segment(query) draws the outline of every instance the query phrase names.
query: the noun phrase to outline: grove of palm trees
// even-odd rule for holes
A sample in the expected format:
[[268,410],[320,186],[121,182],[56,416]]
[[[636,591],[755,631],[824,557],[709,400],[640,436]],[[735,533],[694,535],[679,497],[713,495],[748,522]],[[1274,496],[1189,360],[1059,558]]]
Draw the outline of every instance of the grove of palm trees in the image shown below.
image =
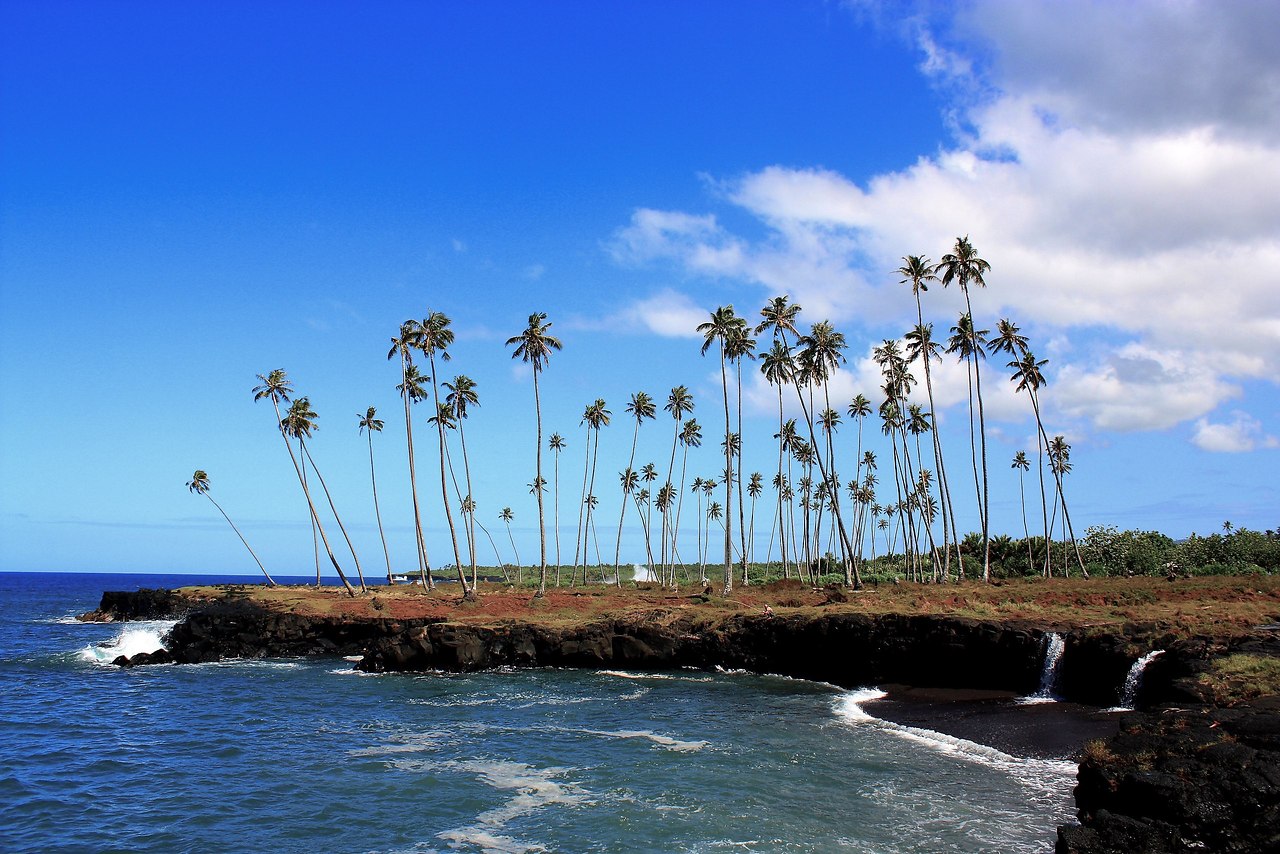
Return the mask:
[[[564,346],[545,313],[532,312],[524,330],[506,340],[512,358],[531,368],[533,405],[528,472],[511,472],[508,492],[482,498],[474,494],[471,460],[485,448],[468,447],[466,423],[480,414],[482,384],[465,374],[439,376],[455,340],[451,318],[438,310],[400,324],[387,357],[399,364],[391,382],[403,403],[410,505],[392,508],[379,501],[373,437],[385,426],[371,405],[357,423],[367,440],[371,496],[332,496],[311,451],[320,417],[280,368],[259,375],[254,400],[268,400],[297,478],[315,542],[316,584],[321,582],[320,550],[351,596],[368,589],[358,550],[338,512],[338,502],[373,502],[388,583],[411,578],[428,590],[443,580],[456,581],[464,599],[474,599],[481,580],[533,585],[539,598],[553,587],[643,582],[665,589],[716,586],[726,598],[739,585],[793,578],[812,586],[835,584],[857,589],[869,582],[940,584],[1003,578],[1275,570],[1280,567],[1278,534],[1236,530],[1179,543],[1161,535],[1094,525],[1078,538],[1069,507],[1072,446],[1045,418],[1046,366],[1013,319],[982,320],[973,299],[993,270],[966,235],[935,263],[923,255],[907,255],[896,273],[911,290],[916,323],[871,349],[881,383],[843,400],[833,397],[832,380],[848,360],[849,341],[826,319],[804,317],[803,308],[783,294],[751,313],[720,305],[697,328],[701,355],[714,357],[719,394],[700,400],[683,384],[665,393],[636,390],[622,408],[631,438],[614,456],[601,454],[601,436],[614,414],[602,397],[586,403],[575,435],[570,413],[543,411],[541,384],[556,381],[554,354]],[[1027,402],[1034,421],[1033,445],[1017,451],[1009,468],[990,458],[983,382],[1008,382]],[[744,387],[757,367],[764,383],[776,393],[777,431],[770,442],[748,443],[743,426]],[[512,528],[512,502],[526,493],[535,499],[539,550],[526,575]],[[383,517],[412,523],[416,566],[394,566]],[[664,459],[637,459],[640,433],[660,429],[658,405],[664,398],[671,446]],[[1007,487],[1020,508],[1020,526],[1009,533],[991,530],[992,492]],[[954,320],[929,318],[928,288],[957,286],[966,309]],[[577,435],[582,444],[581,488],[562,483],[561,456]],[[423,439],[440,477],[438,500],[420,492],[418,464]],[[940,416],[936,399],[947,390],[964,401],[964,423]],[[938,368],[949,357],[964,373],[963,391],[942,388]],[[444,561],[433,565],[427,531],[448,532]],[[504,555],[480,517],[502,520],[510,549]],[[967,460],[941,441],[942,426],[965,440]],[[198,470],[188,488],[208,497],[208,476]],[[479,553],[477,527],[489,542],[493,563]],[[329,522],[335,523],[346,549],[335,553]],[[328,515],[316,503],[312,486],[320,485]],[[935,337],[935,322],[947,323],[949,338]],[[548,473],[543,452],[554,456]],[[616,499],[615,512],[599,512]]]

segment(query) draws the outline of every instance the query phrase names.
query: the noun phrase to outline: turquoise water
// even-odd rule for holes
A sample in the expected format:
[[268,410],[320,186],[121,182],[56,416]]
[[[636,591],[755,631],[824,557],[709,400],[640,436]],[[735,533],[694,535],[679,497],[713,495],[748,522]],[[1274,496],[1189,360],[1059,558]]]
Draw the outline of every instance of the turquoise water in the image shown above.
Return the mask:
[[104,663],[121,650],[103,644],[154,645],[166,624],[84,625],[66,618],[95,606],[102,590],[190,583],[187,577],[0,575],[0,851],[711,851],[1002,852],[1051,850],[1057,824],[1072,820],[1073,764],[1018,759],[970,743],[875,720],[858,706],[870,694],[777,677],[692,671],[658,674],[541,669],[462,675],[358,675],[345,660],[264,661],[119,669]]

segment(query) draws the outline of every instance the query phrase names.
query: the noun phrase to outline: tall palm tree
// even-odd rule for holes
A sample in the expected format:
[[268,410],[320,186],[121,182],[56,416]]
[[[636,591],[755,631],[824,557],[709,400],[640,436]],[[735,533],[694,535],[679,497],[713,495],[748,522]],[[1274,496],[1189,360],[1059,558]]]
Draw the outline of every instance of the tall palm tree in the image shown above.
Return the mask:
[[1007,366],[1015,369],[1010,381],[1017,382],[1016,391],[1026,391],[1031,401],[1037,426],[1038,466],[1044,523],[1046,550],[1046,561],[1043,574],[1047,577],[1051,574],[1052,548],[1050,548],[1051,536],[1047,502],[1044,483],[1044,455],[1049,444],[1047,434],[1043,427],[1038,400],[1038,389],[1046,383],[1041,370],[1048,360],[1037,360],[1031,351],[1026,350],[1020,359],[1010,362]]
[[388,353],[388,360],[398,355],[400,358],[402,381],[397,387],[404,404],[408,460],[418,562],[421,582],[426,590],[434,589],[434,581],[429,572],[429,563],[421,520],[420,507],[416,485],[416,469],[412,425],[411,405],[425,399],[425,381],[412,361],[417,321],[410,320],[401,324],[398,336],[391,338],[391,348]]
[[186,485],[190,492],[202,495],[209,499],[223,516],[249,552],[263,573],[268,585],[273,587],[277,585],[267,572],[256,554],[222,507],[212,497],[210,493],[210,481],[206,471],[196,469],[191,480]]
[[[264,375],[259,373],[257,377],[262,383],[253,389],[254,402],[265,399],[271,400],[277,419],[277,427],[280,431],[306,499],[313,526],[319,529],[319,519],[312,501],[303,470],[289,442],[289,435],[285,429],[285,420],[281,415],[279,403],[289,402],[294,390],[283,369],[275,369]],[[354,596],[354,590],[346,579],[328,547],[327,539],[326,548],[333,563],[348,592]]]
[[[747,487],[747,491],[751,499],[751,506],[747,542],[750,546],[749,552],[744,555],[744,565],[751,561],[755,543],[754,532],[754,519],[756,502],[763,490],[763,475],[759,472],[754,472],[750,475]],[[747,584],[747,579],[745,573],[743,584]]]
[[[813,325],[809,334],[800,338],[796,343],[801,351],[801,368],[811,384],[821,384],[823,390],[824,410],[830,410],[829,376],[844,360],[843,351],[847,345],[843,334],[834,329],[830,323],[824,321]],[[810,441],[814,446],[814,458],[823,481],[827,483],[844,559],[845,583],[850,586],[861,588],[860,574],[851,557],[852,551],[841,511],[839,496],[839,479],[835,469],[834,447],[830,433],[826,436],[827,462],[825,466],[817,441],[811,414],[801,394],[800,401],[809,429]]]
[[507,340],[506,345],[515,347],[512,357],[521,359],[532,366],[535,396],[535,411],[537,428],[535,474],[534,484],[539,515],[540,553],[540,567],[538,597],[545,597],[546,577],[546,544],[543,494],[545,481],[541,471],[542,448],[542,428],[538,379],[552,352],[562,350],[562,342],[548,332],[552,325],[545,312],[536,312],[529,315],[527,326],[523,332]]
[[[280,423],[280,429],[286,436],[297,440],[304,456],[303,465],[309,463],[320,481],[335,517],[341,527],[333,502],[322,477],[306,447],[305,441],[316,428],[316,414],[311,408],[308,398],[304,396],[293,400],[288,411]],[[354,596],[355,592],[336,559],[310,497],[309,490],[305,490],[313,521],[319,533],[330,561],[348,593]],[[361,577],[362,590],[364,589],[362,575]],[[350,547],[350,539],[346,539]],[[344,538],[346,533],[343,528]]]
[[358,422],[358,432],[363,433],[367,430],[372,490],[375,509],[375,515],[378,526],[386,563],[388,585],[394,583],[388,547],[381,518],[376,486],[376,477],[372,441],[373,432],[382,432],[384,424],[382,420],[376,418],[376,408],[370,405],[363,416],[357,414]]
[[1024,539],[1027,546],[1028,556],[1028,569],[1034,569],[1034,559],[1031,548],[1031,544],[1026,514],[1024,476],[1026,471],[1029,470],[1030,464],[1025,451],[1020,450],[1015,453],[1011,467],[1019,471],[1019,479],[1022,519],[1024,527]]
[[[594,483],[598,460],[598,450],[599,436],[601,428],[609,425],[611,414],[604,400],[597,398],[584,412],[583,421],[587,426],[592,440],[591,445],[590,476],[585,493],[584,501],[585,511],[585,525],[583,531],[583,584],[587,579],[588,543],[587,538],[594,532],[593,517],[598,500],[594,493]],[[599,564],[599,550],[597,542],[597,560]],[[601,576],[603,580],[603,569],[601,565]]]
[[[780,486],[783,475],[783,463],[787,448],[787,441],[784,430],[783,386],[791,381],[793,368],[790,350],[776,335],[769,351],[764,354],[761,361],[761,371],[767,382],[776,387],[778,392],[778,408],[779,430],[775,437],[778,441],[778,457],[777,480],[779,486],[777,511],[779,527],[779,538],[784,578],[788,577],[787,542],[785,526],[783,522],[783,491]],[[763,323],[755,329],[759,333],[767,327]]]
[[[985,287],[984,275],[991,270],[990,263],[979,257],[967,235],[957,238],[952,252],[943,256],[938,267],[944,287],[955,281],[965,296],[966,314],[971,320],[973,316],[970,295],[970,285]],[[975,357],[971,363],[976,386],[982,464],[981,523],[983,542],[983,581],[990,581],[989,510],[989,494],[984,411],[979,360]],[[972,341],[970,349],[977,352],[981,346],[976,337]],[[969,329],[972,333],[975,328],[971,321]]]
[[517,548],[514,541],[511,530],[511,523],[514,519],[514,515],[510,507],[504,507],[499,514],[499,519],[505,523],[508,533],[510,542],[512,546],[516,564],[516,585],[520,584],[522,562],[519,557]]
[[[847,408],[847,415],[857,420],[858,427],[857,448],[857,462],[855,470],[855,484],[859,482],[862,476],[861,471],[865,460],[862,445],[863,420],[872,413],[872,406],[869,399],[859,392],[850,402]],[[859,565],[862,561],[862,550],[863,534],[862,527],[864,514],[860,505],[853,527],[853,536],[856,543],[856,560]]]
[[[450,382],[442,383],[448,393],[445,398],[446,405],[450,408],[459,433],[459,438],[463,454],[466,491],[466,498],[470,499],[473,495],[464,425],[471,407],[478,407],[480,403],[476,389],[477,383],[466,375],[458,375]],[[474,514],[462,511],[467,540],[471,569],[473,589],[477,573],[475,526]]]
[[451,329],[451,319],[442,312],[433,311],[413,326],[413,345],[429,359],[433,397],[437,413],[435,424],[437,431],[442,502],[450,537],[456,570],[464,601],[473,601],[476,597],[475,591],[468,583],[462,560],[447,487],[448,480],[446,468],[447,444],[445,429],[452,419],[441,417],[441,402],[437,377],[436,354],[445,362],[452,360],[448,350],[456,337]]
[[557,432],[553,432],[549,440],[549,449],[554,453],[554,536],[556,556],[556,565],[555,586],[559,588],[561,581],[561,556],[559,530],[559,462],[560,454],[566,446],[564,438]]
[[653,557],[651,530],[652,515],[654,492],[653,484],[659,478],[655,463],[649,461],[640,468],[640,477],[646,486],[637,495],[638,502],[637,507],[639,513],[641,511],[644,534],[646,558],[651,571],[654,564]]
[[[732,431],[730,419],[727,374],[728,351],[734,341],[744,334],[746,322],[734,313],[732,305],[718,307],[711,315],[710,319],[697,327],[697,331],[703,335],[702,356],[718,341],[720,357],[725,419],[725,507],[732,507],[733,469],[732,453],[729,441]],[[725,523],[723,596],[731,595],[733,583],[731,517]]]
[[[740,323],[735,325],[733,334],[726,343],[725,351],[735,370],[736,396],[736,434],[737,444],[733,456],[739,461],[733,472],[737,496],[738,526],[742,564],[742,576],[744,585],[748,584],[747,550],[747,534],[744,509],[744,492],[742,477],[742,391],[743,359],[755,359],[756,338],[751,337],[750,328],[744,319]],[[732,505],[726,505],[726,513],[732,513]]]
[[[773,338],[772,346],[762,359],[761,369],[769,383],[776,386],[778,391],[779,432],[775,438],[779,439],[778,462],[778,474],[781,479],[783,459],[788,449],[784,447],[783,426],[783,386],[794,381],[794,367],[786,338],[788,334],[800,336],[795,322],[801,309],[799,305],[791,304],[787,295],[773,297],[760,311],[761,320],[754,329],[756,336],[768,332]],[[779,527],[784,579],[788,572],[785,527],[781,520],[783,512],[783,489],[778,489]]]
[[[985,442],[985,438],[979,439],[980,433],[975,431],[973,415],[975,410],[974,403],[974,380],[977,375],[977,366],[986,355],[988,329],[975,329],[971,315],[966,313],[960,316],[955,326],[951,327],[951,332],[946,349],[946,353],[954,353],[966,363],[969,398],[969,417],[971,456],[980,527],[985,514],[985,494],[978,467],[978,452],[979,442]],[[989,558],[986,545],[982,545],[984,561],[984,581],[989,581]],[[988,539],[985,531],[981,539],[985,544]],[[979,421],[981,425],[981,403],[979,398]],[[985,455],[985,444],[982,451]]]
[[687,459],[689,448],[695,448],[700,447],[702,440],[702,433],[701,428],[696,419],[690,418],[684,422],[680,437],[682,448],[682,467],[681,478],[676,493],[676,508],[672,530],[672,561],[670,577],[670,584],[674,586],[675,570],[675,561],[679,558],[684,563],[678,550],[678,539],[679,529],[682,518],[682,507],[687,471]]
[[[668,573],[668,538],[674,529],[670,517],[671,509],[676,493],[672,484],[675,457],[686,415],[694,412],[695,404],[693,396],[685,386],[681,385],[671,389],[664,410],[671,414],[675,427],[666,484],[673,488],[668,494],[668,499],[660,509],[663,513],[662,535],[659,552],[662,566],[661,574],[664,581]],[[674,541],[670,553],[673,571],[674,565]]]
[[[1069,459],[1071,447],[1062,435],[1055,435],[1049,444],[1049,451],[1051,466],[1057,481],[1058,496],[1061,502],[1066,530],[1073,546],[1078,565],[1084,578],[1089,578],[1088,573],[1083,561],[1074,533],[1065,498],[1064,485],[1064,478],[1073,469]],[[1064,544],[1064,575],[1066,566],[1065,549]]]
[[[636,474],[633,469],[639,429],[642,422],[647,419],[651,420],[655,418],[656,406],[651,397],[644,391],[633,393],[624,410],[635,419],[632,444],[628,463],[621,483],[623,491],[622,504],[615,548],[615,581],[620,587],[620,551],[622,531],[630,496],[634,490]],[[629,488],[627,474],[631,475],[631,483]]]

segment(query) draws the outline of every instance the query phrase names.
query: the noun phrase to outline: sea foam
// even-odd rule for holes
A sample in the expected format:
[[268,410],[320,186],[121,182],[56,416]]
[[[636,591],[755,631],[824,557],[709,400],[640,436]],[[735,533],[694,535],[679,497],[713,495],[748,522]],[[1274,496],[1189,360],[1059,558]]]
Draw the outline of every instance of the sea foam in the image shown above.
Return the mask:
[[123,624],[120,630],[113,638],[98,644],[92,644],[85,647],[78,653],[81,659],[91,663],[109,665],[120,655],[130,657],[142,653],[153,653],[165,648],[164,638],[177,622],[175,619],[167,621],[139,621]]

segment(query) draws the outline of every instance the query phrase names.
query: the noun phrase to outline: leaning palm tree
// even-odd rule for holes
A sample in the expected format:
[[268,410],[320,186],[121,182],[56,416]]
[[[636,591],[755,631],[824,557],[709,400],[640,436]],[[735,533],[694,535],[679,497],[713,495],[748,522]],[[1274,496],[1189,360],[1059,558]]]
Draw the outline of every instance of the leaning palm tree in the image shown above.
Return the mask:
[[387,358],[400,357],[402,381],[397,387],[404,404],[408,460],[419,572],[424,589],[434,589],[434,581],[429,572],[429,564],[421,520],[420,506],[416,486],[416,472],[412,425],[411,405],[425,399],[425,381],[412,361],[417,322],[410,320],[400,326],[399,335],[391,339],[391,346]]
[[[587,427],[589,443],[589,478],[587,474],[587,468],[584,468],[584,494],[580,530],[582,550],[583,584],[587,584],[587,570],[590,539],[594,531],[593,516],[598,500],[594,492],[594,483],[598,460],[599,433],[602,427],[609,425],[611,413],[604,400],[598,398],[585,409],[582,422]],[[597,545],[597,561],[599,564],[599,550]],[[603,568],[600,575],[603,579]]]
[[[754,521],[756,502],[763,490],[763,475],[759,472],[753,472],[748,479],[747,491],[751,500],[750,519],[748,525],[747,543],[749,544],[749,551],[744,557],[744,566],[750,562],[755,550]],[[744,571],[743,584],[747,584],[748,580]]]
[[[718,307],[711,315],[710,319],[697,327],[697,331],[703,335],[702,355],[718,342],[719,346],[725,419],[725,508],[732,508],[733,463],[729,437],[732,433],[729,406],[727,373],[728,351],[734,341],[743,334],[747,323],[735,314],[732,305]],[[732,520],[731,515],[725,522],[723,596],[731,595],[733,583],[732,565],[733,561],[731,528]]]
[[1047,578],[1051,573],[1052,550],[1049,546],[1051,539],[1047,500],[1044,481],[1044,455],[1048,439],[1041,420],[1038,399],[1038,389],[1046,383],[1041,370],[1048,360],[1037,361],[1033,353],[1028,350],[1023,352],[1022,358],[1011,362],[1006,366],[1015,369],[1010,381],[1017,383],[1015,390],[1027,392],[1032,405],[1037,427],[1038,469],[1046,549],[1046,561],[1044,565],[1043,573]]
[[[682,518],[682,505],[684,494],[684,487],[687,477],[687,461],[688,451],[690,447],[696,448],[701,446],[702,434],[701,428],[696,419],[691,418],[685,421],[680,436],[680,440],[682,447],[682,467],[681,478],[676,488],[676,507],[672,529],[671,540],[672,545],[671,558],[670,585],[674,586],[676,560],[680,559],[682,566],[684,562],[678,550],[678,539],[679,529]],[[688,570],[684,570],[686,577]]]
[[372,488],[376,519],[384,552],[387,570],[387,579],[389,585],[394,583],[388,547],[381,518],[376,487],[376,477],[372,441],[373,432],[382,432],[384,424],[382,420],[376,418],[376,408],[371,405],[363,416],[357,414],[358,422],[358,431],[362,433],[368,430],[368,442]]
[[[306,499],[312,523],[315,528],[319,529],[319,519],[312,501],[303,471],[289,441],[289,435],[285,429],[285,421],[280,412],[280,402],[289,402],[294,390],[283,369],[275,369],[265,375],[257,374],[261,384],[253,389],[255,402],[264,399],[271,401],[277,417],[277,427],[280,431]],[[325,539],[325,545],[333,564],[349,593],[354,596],[354,590],[346,579],[332,554]]]
[[[1090,577],[1085,566],[1075,537],[1066,502],[1063,482],[1065,477],[1073,469],[1069,457],[1071,447],[1062,435],[1057,435],[1049,442],[1049,451],[1051,466],[1056,478],[1058,494],[1061,503],[1066,531],[1071,541],[1077,561],[1083,577]],[[1065,548],[1064,543],[1064,576],[1066,567]]]
[[[738,526],[742,564],[743,583],[747,584],[748,573],[747,560],[747,533],[744,509],[744,490],[742,478],[742,393],[743,359],[755,359],[756,338],[751,337],[750,328],[744,320],[734,327],[734,333],[726,343],[725,353],[734,366],[736,389],[736,433],[737,445],[733,455],[739,462],[733,473],[737,495]],[[731,505],[726,507],[726,512],[731,514],[733,509]]]
[[[451,409],[457,427],[464,460],[464,475],[466,487],[466,498],[471,498],[473,494],[464,424],[468,416],[470,407],[476,407],[480,405],[475,381],[465,375],[459,375],[449,382],[442,383],[448,393],[445,398],[446,405]],[[474,514],[463,512],[471,569],[473,589],[477,573],[476,544]]]
[[625,521],[628,499],[635,487],[635,474],[633,468],[639,428],[642,422],[647,419],[651,420],[655,418],[656,406],[651,397],[644,391],[633,393],[624,410],[635,419],[630,457],[625,472],[631,474],[631,483],[628,487],[628,479],[624,476],[622,480],[623,497],[615,549],[615,580],[620,586],[620,550],[623,525]]
[[[311,408],[308,398],[300,397],[292,402],[290,408],[280,423],[280,430],[288,437],[297,440],[304,456],[304,465],[309,463],[321,483],[335,518],[338,519],[331,497],[307,448],[305,442],[316,428],[316,413]],[[355,591],[346,577],[334,554],[310,497],[309,490],[306,490],[306,496],[312,515],[312,519],[319,533],[330,561],[349,594],[355,596]],[[362,590],[364,589],[362,575],[361,577]],[[351,541],[347,538],[349,547]]]
[[535,408],[537,431],[534,487],[536,494],[539,516],[540,550],[540,568],[538,597],[545,597],[546,577],[546,544],[543,493],[544,480],[541,469],[542,449],[542,435],[540,401],[538,382],[539,375],[553,351],[562,350],[562,342],[547,332],[552,325],[543,311],[529,315],[527,327],[522,333],[507,340],[506,346],[516,346],[512,356],[532,365],[535,399]]
[[566,446],[564,438],[557,432],[553,432],[549,440],[549,448],[554,454],[554,522],[553,526],[556,556],[556,563],[555,586],[559,588],[561,581],[561,556],[559,530],[559,462],[560,454]]
[[[989,263],[977,255],[976,251],[967,236],[957,238],[952,252],[943,256],[937,270],[945,287],[953,281],[957,282],[965,297],[967,315],[971,320],[969,328],[972,333],[975,327],[972,322],[973,315],[969,290],[971,285],[985,287],[984,275],[992,269]],[[983,581],[990,581],[989,510],[989,496],[984,412],[979,359],[973,358],[972,365],[976,388],[982,463],[981,516],[981,526],[983,543]],[[975,336],[970,347],[975,351],[981,347]]]
[[209,499],[223,516],[249,552],[263,573],[269,586],[275,587],[277,585],[267,572],[256,554],[222,507],[212,497],[210,493],[210,480],[205,470],[195,470],[191,480],[186,485],[190,492],[202,495]]

